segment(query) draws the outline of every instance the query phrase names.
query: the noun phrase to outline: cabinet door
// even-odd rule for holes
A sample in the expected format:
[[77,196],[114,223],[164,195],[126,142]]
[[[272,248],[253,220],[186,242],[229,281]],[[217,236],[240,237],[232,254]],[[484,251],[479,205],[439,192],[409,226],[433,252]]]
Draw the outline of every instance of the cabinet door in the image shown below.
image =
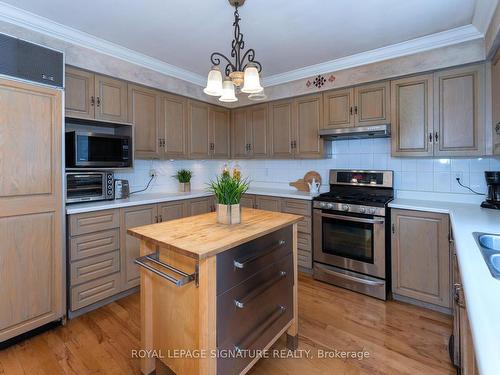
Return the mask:
[[451,292],[450,285],[450,268],[449,225],[448,215],[435,213],[404,210],[392,210],[392,289],[394,294],[412,298],[416,300],[447,308],[451,308],[450,299]]
[[284,100],[282,101],[273,102],[269,104],[270,127],[271,141],[271,156],[274,158],[281,158],[285,159],[289,158],[293,158],[294,155],[292,146],[293,136],[293,100]]
[[465,156],[482,155],[484,150],[483,128],[484,124],[484,65],[475,66],[444,71],[435,73],[434,78],[434,91],[435,95],[434,102],[435,113],[434,126],[434,154],[441,156]]
[[324,115],[323,128],[341,128],[354,126],[353,106],[354,98],[354,89],[343,89],[341,90],[336,90],[324,93],[323,95],[324,105]]
[[158,205],[158,222],[162,222],[182,218],[186,216],[188,207],[187,206],[187,201],[176,201],[172,202],[164,203]]
[[217,159],[226,159],[230,158],[230,114],[229,110],[217,107],[213,107],[209,109],[210,117],[210,133],[211,153],[211,157]]
[[491,66],[492,97],[492,114],[493,138],[492,151],[494,155],[500,155],[500,49],[498,49],[494,59],[493,60]]
[[187,99],[173,95],[161,94],[160,115],[160,126],[163,130],[164,146],[164,157],[171,159],[186,159],[188,154],[187,149]]
[[389,123],[390,119],[390,81],[383,82],[355,87],[355,105],[354,109],[355,117],[355,126],[365,126],[385,124]]
[[231,154],[233,158],[237,158],[242,159],[250,157],[249,152],[250,137],[247,136],[251,134],[251,130],[247,120],[247,114],[248,112],[246,108],[233,110],[231,115],[232,119],[231,124]]
[[246,194],[244,195],[243,195],[241,199],[240,204],[242,207],[253,208],[255,207],[255,196]]
[[131,207],[121,209],[120,241],[121,243],[120,250],[121,256],[122,290],[126,290],[139,285],[140,281],[139,265],[134,264],[134,260],[140,256],[140,240],[127,234],[127,230],[134,227],[152,224],[157,222],[157,206],[155,204]]
[[433,156],[433,79],[432,75],[421,75],[397,80],[391,82],[391,125],[392,129],[391,142],[392,156]]
[[103,121],[122,122],[127,122],[128,116],[127,105],[128,107],[127,92],[127,82],[113,78],[95,75],[95,87],[96,107],[95,118]]
[[206,198],[192,199],[188,201],[188,216],[192,216],[207,213],[212,212],[212,209],[213,201],[211,197]]
[[301,158],[321,158],[323,155],[323,148],[324,142],[319,135],[319,131],[321,127],[322,117],[322,98],[321,93],[317,95],[310,95],[296,99],[295,107],[296,111],[296,117],[294,134],[295,142],[294,152],[296,157]]
[[189,158],[194,159],[206,159],[210,157],[209,150],[209,108],[208,104],[192,101],[188,101],[188,146]]
[[128,108],[129,113],[128,120],[134,124],[134,141],[135,157],[140,158],[161,158],[161,153],[160,140],[163,136],[159,124],[159,92],[140,86],[132,84],[128,86],[128,97],[129,101]]
[[89,72],[73,68],[67,66],[65,69],[65,116],[69,117],[85,119],[94,119],[95,113],[94,80],[94,73]]
[[64,313],[63,277],[65,266],[62,261],[62,177],[61,173],[62,115],[62,93],[57,90],[0,78],[0,285],[0,342],[23,333],[60,318]]
[[272,211],[277,212],[281,212],[281,198],[277,197],[265,196],[261,196],[257,195],[255,198],[255,207],[258,209]]
[[263,104],[255,106],[249,107],[247,111],[248,122],[250,126],[250,140],[249,144],[250,153],[252,158],[269,158],[269,137],[268,114],[268,104]]

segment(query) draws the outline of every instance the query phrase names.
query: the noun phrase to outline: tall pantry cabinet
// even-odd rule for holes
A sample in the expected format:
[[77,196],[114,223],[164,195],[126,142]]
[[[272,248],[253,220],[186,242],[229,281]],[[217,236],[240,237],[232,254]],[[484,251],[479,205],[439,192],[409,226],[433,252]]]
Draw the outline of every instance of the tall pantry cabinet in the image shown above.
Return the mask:
[[62,94],[60,90],[0,78],[0,285],[0,342],[61,318],[64,314],[64,267],[62,255],[62,167]]

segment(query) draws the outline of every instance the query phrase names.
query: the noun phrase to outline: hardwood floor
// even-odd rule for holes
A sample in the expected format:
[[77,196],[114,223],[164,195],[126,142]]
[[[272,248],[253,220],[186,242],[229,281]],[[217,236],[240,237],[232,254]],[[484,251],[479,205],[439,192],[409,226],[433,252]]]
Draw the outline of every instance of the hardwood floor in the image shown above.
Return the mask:
[[[299,350],[310,350],[313,357],[296,359],[267,358],[260,360],[250,373],[254,375],[283,374],[454,374],[455,370],[449,361],[447,343],[452,328],[449,316],[395,301],[384,302],[316,281],[302,274],[299,278]],[[140,333],[139,322],[140,312],[139,295],[135,294],[68,322],[66,326],[57,328],[11,347],[0,351],[0,374],[80,374],[139,374],[139,360],[131,358],[132,349],[138,349]],[[317,358],[319,351],[365,351],[370,354],[366,359],[342,358]],[[284,340],[280,339],[272,349],[285,349]]]

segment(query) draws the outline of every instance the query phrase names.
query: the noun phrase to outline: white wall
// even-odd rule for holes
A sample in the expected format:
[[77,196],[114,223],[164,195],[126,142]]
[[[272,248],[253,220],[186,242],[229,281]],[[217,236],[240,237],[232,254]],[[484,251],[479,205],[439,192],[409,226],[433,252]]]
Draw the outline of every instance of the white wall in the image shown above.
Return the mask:
[[[360,169],[384,169],[393,170],[395,174],[395,188],[400,191],[455,193],[463,195],[472,195],[469,191],[459,186],[454,178],[459,173],[463,184],[468,185],[479,192],[485,192],[484,170],[500,170],[500,158],[487,157],[479,158],[454,158],[450,159],[412,158],[394,158],[390,156],[390,139],[365,139],[333,142],[333,154],[330,159],[318,160],[245,160],[238,161],[242,169],[243,175],[251,178],[253,187],[270,187],[292,189],[288,183],[302,177],[308,170],[316,170],[322,175],[325,190],[328,183],[328,170],[337,168]],[[177,182],[171,177],[177,169],[186,168],[193,170],[194,176],[192,183],[194,190],[205,189],[207,181],[221,171],[224,161],[163,161],[137,160],[133,173],[117,173],[117,178],[128,178],[134,190],[145,187],[149,178],[148,175],[150,168],[155,168],[158,174],[149,191],[158,192],[174,192],[177,188]]]

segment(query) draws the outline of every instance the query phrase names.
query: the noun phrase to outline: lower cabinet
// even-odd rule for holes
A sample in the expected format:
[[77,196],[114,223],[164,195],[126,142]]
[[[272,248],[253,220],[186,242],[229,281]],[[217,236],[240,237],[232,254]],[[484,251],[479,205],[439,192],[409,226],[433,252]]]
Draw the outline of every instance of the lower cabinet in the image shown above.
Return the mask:
[[137,266],[133,261],[140,255],[140,241],[131,236],[127,235],[127,229],[134,227],[156,223],[209,212],[214,209],[213,196],[194,199],[128,207],[119,209],[105,210],[72,215],[68,215],[68,247],[69,313],[70,317],[77,315],[80,309],[91,309],[99,306],[99,302],[140,285],[140,274]]
[[448,311],[451,307],[450,246],[450,228],[448,215],[436,213],[406,210],[392,209],[392,290],[394,298],[416,303],[426,306]]

